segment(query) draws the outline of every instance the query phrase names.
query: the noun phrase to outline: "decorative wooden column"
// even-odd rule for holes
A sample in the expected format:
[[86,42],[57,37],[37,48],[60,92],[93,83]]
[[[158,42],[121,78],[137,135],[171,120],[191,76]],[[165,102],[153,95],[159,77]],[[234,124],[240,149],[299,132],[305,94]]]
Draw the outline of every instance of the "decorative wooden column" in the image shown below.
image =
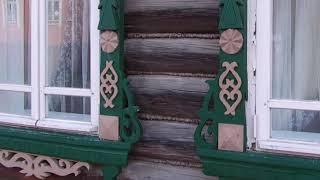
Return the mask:
[[209,87],[209,91],[206,95],[202,106],[199,113],[201,121],[194,134],[195,141],[198,149],[220,150],[237,151],[242,152],[245,150],[246,142],[245,100],[247,96],[246,59],[246,2],[242,0],[221,0],[220,3],[221,8],[219,28],[220,32],[220,44],[219,65],[220,69],[216,79],[207,81]]
[[142,133],[142,129],[136,115],[138,108],[134,105],[133,98],[128,87],[128,82],[124,70],[124,14],[123,10],[124,2],[123,0],[101,0],[99,5],[100,13],[100,20],[99,24],[101,52],[100,69],[100,108],[99,131],[100,138],[108,140],[118,140],[129,143],[134,143],[138,140]]

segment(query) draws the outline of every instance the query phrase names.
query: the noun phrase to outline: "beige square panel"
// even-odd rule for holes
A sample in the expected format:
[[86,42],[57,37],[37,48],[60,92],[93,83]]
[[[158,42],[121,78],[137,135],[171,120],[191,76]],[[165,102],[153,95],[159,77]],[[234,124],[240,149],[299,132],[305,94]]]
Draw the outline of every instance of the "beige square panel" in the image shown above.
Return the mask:
[[110,116],[100,115],[99,122],[99,138],[107,140],[119,140],[119,117],[115,116]]
[[243,152],[244,142],[244,126],[242,125],[226,124],[220,123],[218,126],[218,149],[221,150],[235,151],[239,152]]

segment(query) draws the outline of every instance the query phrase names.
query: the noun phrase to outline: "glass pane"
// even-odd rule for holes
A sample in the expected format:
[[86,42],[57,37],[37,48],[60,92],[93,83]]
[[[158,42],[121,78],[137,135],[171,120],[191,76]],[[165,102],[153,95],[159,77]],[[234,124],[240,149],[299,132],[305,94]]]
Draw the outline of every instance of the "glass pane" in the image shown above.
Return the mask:
[[[57,0],[54,2],[47,0],[47,13],[53,13],[51,17],[52,19],[56,19],[56,14],[61,16],[61,23],[52,23],[46,22],[47,26],[46,53],[46,86],[61,87],[86,88],[90,88],[90,45],[89,32],[90,24],[89,20],[90,16],[90,0]],[[55,9],[60,5],[56,3],[61,3],[60,7],[62,7],[61,13],[59,13],[59,9]],[[49,10],[49,4],[51,9]]]
[[30,59],[31,55],[30,36],[30,0],[0,0],[0,30],[1,34],[0,39],[0,83],[11,84],[23,84],[30,85],[31,81],[31,63]]
[[272,132],[271,134],[272,138],[284,139],[304,141],[315,141],[320,142],[320,112],[318,111],[293,110],[287,109],[271,109],[272,127]]
[[70,120],[86,122],[90,122],[90,97],[65,96],[57,95],[49,95],[47,96],[46,96],[48,104],[47,105],[47,110],[46,117],[55,119]]
[[273,49],[272,84],[272,97],[276,99],[314,100],[320,100],[320,44],[320,20],[319,22],[320,13],[319,9],[320,5],[320,0],[274,0],[274,10]]
[[1,101],[0,106],[0,113],[14,114],[17,115],[31,116],[31,93],[19,92],[4,91],[0,91],[0,97]]

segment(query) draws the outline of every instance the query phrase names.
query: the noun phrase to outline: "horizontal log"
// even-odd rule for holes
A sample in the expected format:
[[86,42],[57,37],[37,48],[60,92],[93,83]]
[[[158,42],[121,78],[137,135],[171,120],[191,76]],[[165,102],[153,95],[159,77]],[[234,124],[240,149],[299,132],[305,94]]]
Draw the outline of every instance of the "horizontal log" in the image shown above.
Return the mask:
[[196,75],[213,75],[217,74],[219,48],[217,39],[207,39],[189,38],[177,39],[163,38],[159,39],[153,38],[155,39],[127,39],[125,42],[126,52],[125,56],[126,62],[126,69],[129,74],[149,73],[151,72],[160,74],[163,73],[188,73]]
[[146,179],[155,180],[206,180],[217,180],[217,178],[213,177],[206,176],[202,173],[202,169],[198,168],[191,168],[175,166],[149,162],[137,160],[130,160],[128,166],[122,170],[122,172],[120,176],[119,177],[120,180],[142,180]]
[[219,4],[218,0],[203,0],[199,1],[195,0],[160,0],[127,0],[126,3],[125,13],[126,13],[125,19],[126,31],[131,33],[132,32],[159,32],[178,32],[209,33],[217,33],[218,22]]
[[189,143],[173,142],[165,143],[154,141],[141,141],[137,144],[136,144],[131,155],[131,157],[142,159],[143,158],[156,159],[161,160],[165,162],[174,162],[172,163],[179,162],[175,164],[182,164],[191,167],[197,167],[201,166],[200,160],[198,156],[196,155],[194,143]]
[[139,107],[140,111],[140,115],[145,115],[141,118],[146,118],[146,115],[154,119],[161,119],[172,120],[179,119],[179,121],[186,120],[184,121],[195,122],[199,119],[198,112],[201,107],[205,93],[208,91],[208,87],[205,81],[209,79],[203,78],[199,78],[185,77],[149,75],[148,76],[142,75],[136,75],[132,76],[129,76],[130,85],[135,95],[136,102]]
[[144,132],[143,135],[142,140],[145,141],[153,141],[165,143],[175,142],[188,143],[192,143],[194,142],[193,135],[196,128],[196,124],[177,123],[173,122],[157,121],[149,121],[141,120]]

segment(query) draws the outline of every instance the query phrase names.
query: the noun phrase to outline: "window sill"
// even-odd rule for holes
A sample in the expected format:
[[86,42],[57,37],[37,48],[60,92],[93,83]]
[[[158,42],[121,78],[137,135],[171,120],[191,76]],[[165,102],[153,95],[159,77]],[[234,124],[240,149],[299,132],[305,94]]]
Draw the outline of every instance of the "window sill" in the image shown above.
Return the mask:
[[216,150],[199,148],[197,151],[197,153],[200,157],[203,163],[204,173],[210,176],[219,176],[220,179],[224,179],[228,180],[237,179],[255,180],[257,179],[261,180],[279,179],[286,180],[299,179],[318,180],[320,177],[320,159],[316,159],[312,158],[283,155],[266,153],[258,152],[243,152],[217,151]]
[[20,128],[4,127],[0,126],[0,149],[28,153],[37,155],[41,155],[77,161],[85,162],[101,166],[105,179],[113,179],[119,172],[121,168],[127,165],[128,159],[128,155],[131,149],[132,144],[119,141],[105,141],[100,139],[96,136],[81,135],[66,133],[51,132],[37,129]]
[[306,156],[311,156],[320,155],[320,144],[318,143],[313,142],[293,141],[284,140],[276,139],[271,139],[267,140],[258,140],[257,143],[257,150],[262,151],[266,151],[279,152],[288,154],[292,154]]

